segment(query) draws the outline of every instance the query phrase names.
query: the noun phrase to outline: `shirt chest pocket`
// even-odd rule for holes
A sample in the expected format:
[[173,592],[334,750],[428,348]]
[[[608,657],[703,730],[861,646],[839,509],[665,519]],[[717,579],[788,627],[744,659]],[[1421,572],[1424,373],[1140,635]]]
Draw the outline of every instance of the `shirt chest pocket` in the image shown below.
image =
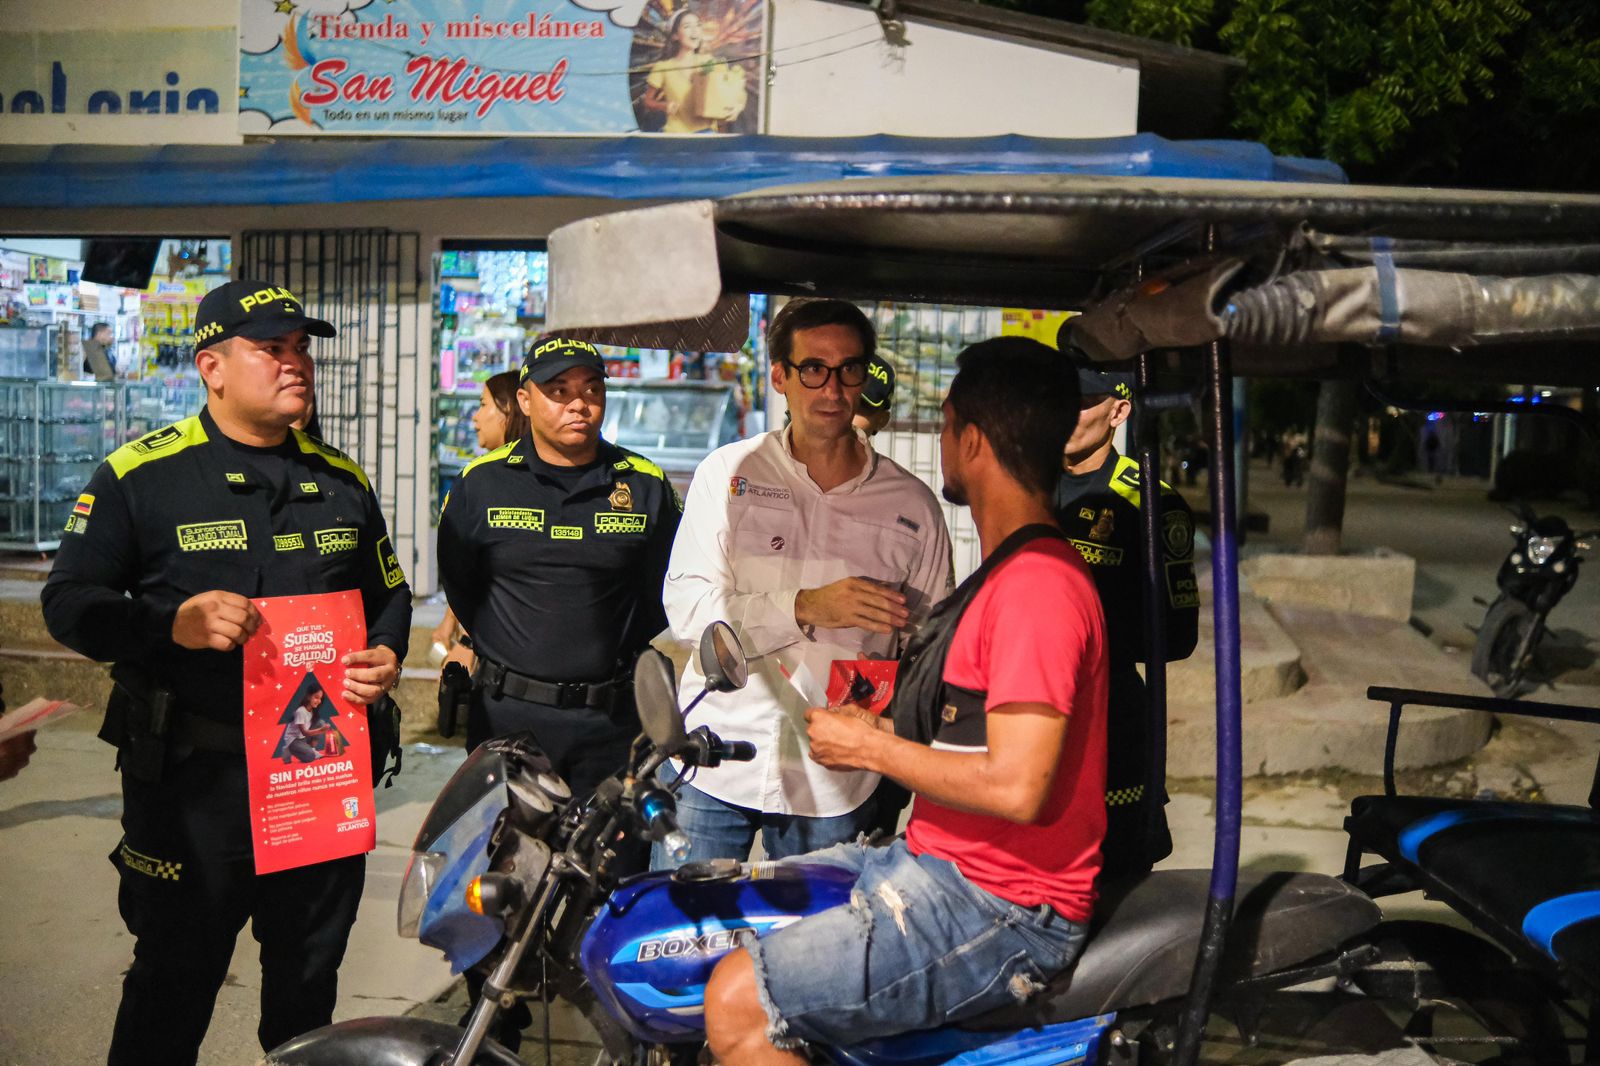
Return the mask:
[[832,554],[844,570],[837,577],[853,576],[868,577],[903,590],[915,575],[920,555],[920,545],[916,538],[906,531],[856,519],[841,518],[830,527],[830,543],[833,548]]

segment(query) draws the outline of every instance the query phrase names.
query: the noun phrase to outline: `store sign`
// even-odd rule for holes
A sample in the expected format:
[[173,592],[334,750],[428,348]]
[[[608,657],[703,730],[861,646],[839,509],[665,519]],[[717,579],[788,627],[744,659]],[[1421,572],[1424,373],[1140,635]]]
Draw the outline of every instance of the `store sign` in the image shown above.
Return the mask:
[[217,114],[224,109],[231,111],[236,93],[232,66],[233,30],[229,27],[202,29],[106,30],[75,32],[0,32],[0,110],[12,114],[80,115],[84,114],[131,115]]
[[767,0],[698,0],[692,8],[679,0],[348,0],[242,0],[240,31],[240,132],[248,134],[430,134],[467,135],[758,132]]

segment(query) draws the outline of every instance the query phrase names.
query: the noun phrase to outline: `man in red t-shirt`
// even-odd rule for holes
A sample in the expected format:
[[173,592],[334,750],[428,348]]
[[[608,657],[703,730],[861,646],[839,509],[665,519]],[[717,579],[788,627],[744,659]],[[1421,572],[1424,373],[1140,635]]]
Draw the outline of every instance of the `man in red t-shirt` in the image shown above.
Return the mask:
[[802,920],[723,958],[707,986],[706,1021],[710,1050],[726,1066],[802,1062],[801,1043],[841,1045],[959,1020],[1026,998],[1076,959],[1086,935],[1105,824],[1107,659],[1103,615],[1091,574],[1054,521],[1049,496],[1079,408],[1076,372],[1056,351],[1024,338],[998,338],[966,349],[942,410],[941,451],[946,499],[971,507],[985,563],[930,619],[903,659],[890,721],[848,711],[814,708],[807,714],[811,758],[830,768],[871,770],[895,779],[917,795],[905,837],[883,848],[845,844],[796,860],[844,865],[858,874],[850,903]]

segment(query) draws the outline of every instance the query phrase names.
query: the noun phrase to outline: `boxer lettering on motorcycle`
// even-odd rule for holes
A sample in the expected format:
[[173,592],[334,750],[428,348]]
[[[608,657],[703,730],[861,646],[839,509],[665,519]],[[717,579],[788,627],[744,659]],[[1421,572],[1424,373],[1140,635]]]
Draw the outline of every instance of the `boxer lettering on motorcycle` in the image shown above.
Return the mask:
[[797,1049],[804,1043],[847,1045],[904,1031],[936,1027],[1024,999],[1074,962],[1086,939],[1105,824],[1107,662],[1103,615],[1090,573],[1051,515],[1050,494],[1079,408],[1076,372],[1056,352],[1032,340],[1000,337],[966,349],[944,405],[940,445],[947,500],[971,507],[985,559],[980,569],[937,609],[903,656],[890,718],[815,708],[807,713],[810,758],[829,768],[870,770],[894,778],[916,795],[906,835],[885,848],[850,843],[808,855],[804,861],[844,866],[859,875],[849,903],[815,914],[726,955],[706,989],[706,1032],[713,1055],[728,1066],[804,1061]]

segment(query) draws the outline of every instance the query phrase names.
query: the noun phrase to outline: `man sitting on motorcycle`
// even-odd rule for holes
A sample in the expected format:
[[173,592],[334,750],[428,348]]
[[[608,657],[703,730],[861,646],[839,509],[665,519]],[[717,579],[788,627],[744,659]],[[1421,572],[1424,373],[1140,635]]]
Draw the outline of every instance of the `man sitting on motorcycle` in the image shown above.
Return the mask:
[[909,1030],[935,1027],[1024,999],[1074,962],[1086,939],[1105,823],[1107,660],[1103,615],[1091,574],[1053,519],[1050,496],[1079,408],[1077,373],[1057,352],[1032,340],[1000,337],[966,349],[944,404],[940,442],[946,499],[971,508],[985,558],[982,567],[936,610],[902,657],[890,721],[847,709],[808,710],[810,757],[827,767],[877,771],[905,785],[916,797],[906,834],[885,848],[848,843],[798,859],[847,866],[859,875],[849,904],[809,917],[724,957],[706,988],[706,1029],[711,1050],[723,1064],[801,1062],[801,1043],[845,1045]]

